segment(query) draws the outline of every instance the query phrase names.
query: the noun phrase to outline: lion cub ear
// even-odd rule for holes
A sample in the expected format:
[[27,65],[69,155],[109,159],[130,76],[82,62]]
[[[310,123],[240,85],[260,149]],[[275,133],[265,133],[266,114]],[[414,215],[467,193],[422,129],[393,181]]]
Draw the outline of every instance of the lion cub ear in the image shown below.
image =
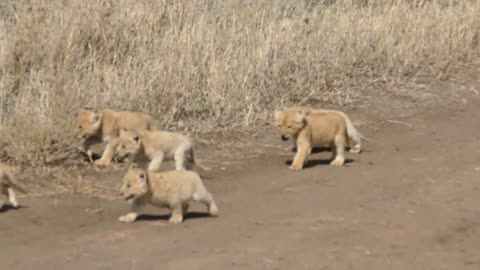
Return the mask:
[[281,120],[279,119],[283,118],[284,114],[284,111],[278,110],[277,109],[274,113],[274,119],[277,120]]
[[305,120],[306,115],[307,117],[308,111],[302,110],[300,111],[298,111],[296,115],[296,122],[299,123],[303,123]]
[[141,141],[141,137],[137,135],[136,135],[131,139],[135,142],[133,143],[139,144]]
[[140,172],[138,176],[138,180],[141,186],[145,188],[146,188],[147,182],[147,173],[145,171],[141,171],[143,172]]
[[101,112],[100,114],[96,109],[94,112],[93,120],[92,118],[93,123],[100,121],[100,120],[102,116]]

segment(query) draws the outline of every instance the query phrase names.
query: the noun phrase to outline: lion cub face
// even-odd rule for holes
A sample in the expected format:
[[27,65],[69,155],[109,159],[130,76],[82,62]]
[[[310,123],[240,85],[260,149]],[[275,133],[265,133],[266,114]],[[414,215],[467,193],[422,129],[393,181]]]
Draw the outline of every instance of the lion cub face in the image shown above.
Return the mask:
[[304,111],[276,111],[274,116],[276,125],[279,132],[281,136],[281,139],[285,141],[297,136],[300,131],[304,128],[305,124],[305,118],[308,112]]
[[128,201],[137,199],[145,194],[149,191],[147,176],[147,174],[145,170],[138,168],[131,168],[124,177],[122,186],[120,194],[124,199]]
[[116,149],[117,155],[122,159],[130,158],[136,156],[139,152],[141,150],[141,146],[142,140],[141,136],[132,131],[123,129],[120,131],[119,142],[119,143]]
[[76,124],[74,133],[77,138],[85,140],[97,135],[100,129],[101,125],[101,114],[97,110],[87,109],[82,109],[77,115],[75,121]]

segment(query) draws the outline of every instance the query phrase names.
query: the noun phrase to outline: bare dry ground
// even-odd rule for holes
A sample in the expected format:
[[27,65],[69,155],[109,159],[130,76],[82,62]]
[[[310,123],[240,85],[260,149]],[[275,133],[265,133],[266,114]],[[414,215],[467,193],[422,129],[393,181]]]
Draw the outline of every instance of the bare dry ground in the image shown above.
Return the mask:
[[[377,104],[349,112],[369,139],[362,155],[348,155],[351,160],[346,167],[336,168],[326,165],[324,161],[331,154],[322,152],[314,154],[308,168],[299,172],[290,171],[285,163],[292,157],[289,143],[282,143],[274,131],[267,128],[260,136],[246,138],[244,160],[235,160],[235,152],[222,157],[223,163],[205,174],[205,182],[218,201],[221,212],[220,218],[211,218],[203,214],[205,209],[195,204],[182,225],[168,225],[166,210],[149,208],[141,220],[133,224],[120,224],[116,219],[128,209],[126,203],[117,198],[110,200],[67,194],[44,197],[21,197],[24,208],[3,212],[0,217],[1,261],[4,269],[312,269],[480,269],[480,212],[479,207],[480,147],[478,117],[480,113],[479,82],[474,80],[474,87],[458,86],[453,95],[444,95],[441,103],[432,97],[417,99],[423,109],[401,107],[379,100]],[[116,190],[123,172],[101,173],[86,170],[83,175],[100,185]],[[456,97],[460,88],[472,93]]]

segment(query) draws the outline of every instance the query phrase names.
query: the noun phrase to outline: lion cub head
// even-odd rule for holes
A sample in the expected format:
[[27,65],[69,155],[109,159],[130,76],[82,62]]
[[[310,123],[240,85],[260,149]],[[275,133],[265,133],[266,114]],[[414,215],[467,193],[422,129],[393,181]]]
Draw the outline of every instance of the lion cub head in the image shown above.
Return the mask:
[[147,173],[145,170],[138,168],[130,168],[126,174],[123,179],[123,183],[121,187],[120,195],[127,201],[131,200],[135,200],[141,197],[146,194],[149,190],[148,179]]
[[275,111],[274,117],[275,119],[275,123],[279,132],[281,136],[281,139],[285,141],[291,138],[295,138],[298,134],[304,127],[306,125],[305,118],[309,112],[307,110],[293,111],[287,111],[283,110],[281,111]]
[[84,140],[94,137],[99,133],[101,127],[102,119],[102,114],[96,110],[87,108],[79,111],[79,112],[76,116],[75,122],[76,124],[74,133],[77,138]]
[[119,143],[116,149],[116,152],[119,157],[119,158],[123,159],[132,158],[138,155],[142,148],[142,137],[138,134],[130,130],[122,129],[120,129]]

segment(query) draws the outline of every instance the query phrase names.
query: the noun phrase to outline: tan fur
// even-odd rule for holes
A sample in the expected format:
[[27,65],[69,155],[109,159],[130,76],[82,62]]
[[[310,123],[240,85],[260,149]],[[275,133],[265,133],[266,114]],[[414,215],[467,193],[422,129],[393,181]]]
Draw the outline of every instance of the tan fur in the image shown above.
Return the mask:
[[337,114],[343,117],[346,123],[347,132],[350,149],[350,153],[360,153],[362,147],[361,142],[363,135],[356,129],[348,115],[341,111],[336,110],[322,109],[315,109],[303,106],[294,106],[283,109],[286,111],[294,111],[299,112],[304,111],[309,113],[307,114],[322,113],[332,113]]
[[75,136],[82,141],[81,142],[82,150],[86,152],[91,159],[92,153],[89,149],[91,145],[99,143],[106,143],[106,146],[101,158],[95,161],[96,164],[104,165],[110,163],[114,157],[115,149],[118,143],[119,132],[121,128],[135,130],[150,130],[154,129],[154,121],[148,114],[141,112],[119,111],[107,110],[99,111],[91,109],[82,109],[76,116]]
[[215,203],[211,194],[206,190],[200,177],[195,171],[175,170],[163,172],[147,172],[146,170],[138,168],[131,168],[124,177],[121,189],[121,196],[130,203],[131,211],[127,214],[119,217],[119,221],[124,222],[134,222],[138,216],[142,207],[148,204],[170,208],[173,212],[168,222],[175,223],[181,223],[188,209],[189,202],[193,200],[205,204],[208,208],[210,215],[214,216],[218,215],[218,208]]
[[337,114],[327,113],[322,113],[308,114],[308,111],[275,111],[275,120],[278,130],[281,135],[283,140],[287,140],[291,138],[295,140],[297,147],[297,152],[291,165],[290,168],[294,170],[301,170],[306,162],[309,155],[313,147],[321,147],[327,145],[331,145],[333,153],[331,165],[336,166],[341,166],[344,162],[344,151],[347,140],[346,124],[343,117]]
[[116,151],[121,158],[128,158],[139,163],[144,163],[150,161],[148,168],[148,171],[159,171],[161,165],[164,160],[175,160],[177,170],[191,169],[192,165],[196,164],[194,154],[194,147],[190,138],[182,134],[164,131],[156,131],[152,132],[148,131],[142,131],[138,132],[129,130],[125,130],[121,129],[119,144]]
[[6,197],[11,206],[17,208],[19,204],[18,203],[14,190],[15,189],[23,193],[26,193],[24,189],[19,186],[14,179],[14,175],[16,171],[15,167],[2,163],[0,163],[0,210],[7,203],[3,197]]

